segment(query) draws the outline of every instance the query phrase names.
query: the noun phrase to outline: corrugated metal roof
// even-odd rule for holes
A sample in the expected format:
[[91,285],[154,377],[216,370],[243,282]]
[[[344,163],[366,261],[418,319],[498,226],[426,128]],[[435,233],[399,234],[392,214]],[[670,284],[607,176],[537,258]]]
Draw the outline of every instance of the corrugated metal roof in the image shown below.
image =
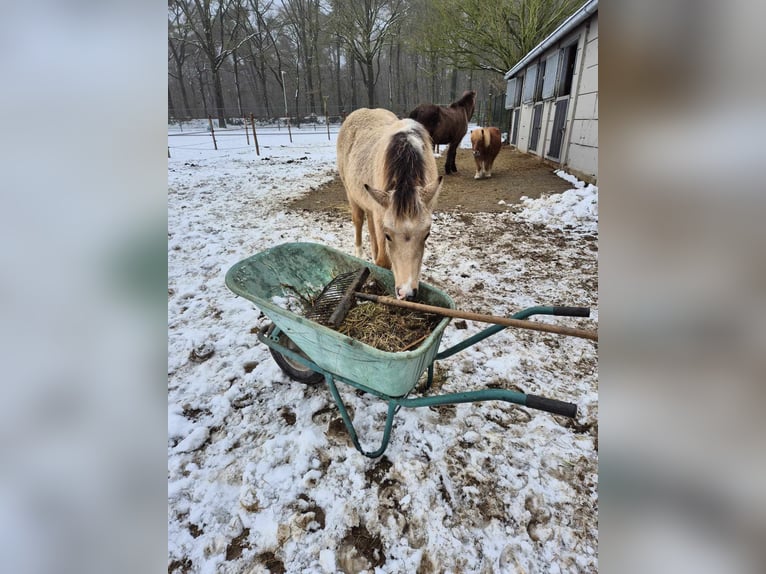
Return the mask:
[[503,76],[507,80],[514,76],[525,67],[587,19],[598,10],[598,0],[589,0],[574,13],[569,17],[550,35],[535,47],[510,70]]

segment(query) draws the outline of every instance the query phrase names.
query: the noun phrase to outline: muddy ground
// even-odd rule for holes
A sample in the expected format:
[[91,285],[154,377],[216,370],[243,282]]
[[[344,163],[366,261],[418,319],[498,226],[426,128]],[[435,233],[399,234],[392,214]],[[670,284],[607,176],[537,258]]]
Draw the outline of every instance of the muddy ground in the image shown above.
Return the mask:
[[[492,178],[475,180],[475,163],[470,149],[458,149],[456,160],[459,172],[446,177],[438,202],[438,211],[457,211],[471,213],[483,212],[488,213],[509,211],[509,206],[517,204],[523,195],[534,199],[543,194],[560,193],[572,187],[569,183],[554,174],[554,168],[544,163],[535,157],[512,149],[508,146],[503,146],[494,164]],[[344,189],[337,175],[334,179],[291,203],[291,208],[317,211],[347,211],[348,207]],[[443,175],[447,146],[441,146],[441,157],[436,159],[439,173]]]

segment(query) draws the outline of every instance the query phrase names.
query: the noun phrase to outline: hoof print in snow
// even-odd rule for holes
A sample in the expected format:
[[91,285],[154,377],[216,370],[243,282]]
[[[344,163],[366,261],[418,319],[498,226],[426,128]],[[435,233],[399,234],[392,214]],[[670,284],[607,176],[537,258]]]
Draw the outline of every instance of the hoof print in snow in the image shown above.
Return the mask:
[[233,560],[240,557],[244,549],[250,548],[250,544],[248,540],[250,529],[248,528],[244,528],[239,535],[232,539],[231,543],[226,547],[226,560]]
[[373,537],[364,526],[355,526],[339,543],[336,553],[337,562],[342,571],[348,574],[360,572],[366,570],[372,570],[383,565],[385,560],[382,544],[379,536]]
[[285,406],[280,409],[280,414],[282,418],[288,426],[293,426],[296,421],[296,415],[289,407]]
[[251,361],[244,364],[243,367],[245,373],[250,373],[259,365],[259,361]]
[[276,557],[276,555],[272,552],[266,552],[259,554],[255,559],[268,570],[272,574],[285,574],[286,570],[283,561]]
[[326,433],[327,437],[339,442],[344,443],[352,444],[352,442],[342,418],[338,417],[330,420]]
[[374,462],[372,466],[365,471],[365,477],[367,480],[367,484],[370,485],[374,483],[379,484],[386,476],[393,465],[389,459],[384,455],[379,459]]
[[296,502],[296,506],[298,513],[295,519],[296,526],[302,530],[313,532],[325,528],[325,511],[304,494],[300,494]]
[[546,526],[550,521],[551,517],[550,511],[544,506],[536,495],[528,495],[525,501],[525,507],[531,514],[531,518],[527,526],[527,532],[530,539],[536,542],[546,542],[552,535],[552,530]]
[[202,363],[206,361],[212,357],[215,351],[213,345],[209,343],[203,343],[203,344],[196,346],[191,352],[189,356],[189,360],[196,363]]

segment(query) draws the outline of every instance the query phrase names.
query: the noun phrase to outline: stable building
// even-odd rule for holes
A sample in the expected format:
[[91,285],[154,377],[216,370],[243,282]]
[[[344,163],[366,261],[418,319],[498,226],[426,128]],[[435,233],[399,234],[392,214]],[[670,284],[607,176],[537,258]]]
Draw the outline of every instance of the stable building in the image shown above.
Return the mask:
[[597,183],[598,175],[598,0],[590,0],[562,23],[556,30],[533,49],[503,76],[507,81],[505,108],[511,111],[510,144],[520,151],[533,154],[591,183]]

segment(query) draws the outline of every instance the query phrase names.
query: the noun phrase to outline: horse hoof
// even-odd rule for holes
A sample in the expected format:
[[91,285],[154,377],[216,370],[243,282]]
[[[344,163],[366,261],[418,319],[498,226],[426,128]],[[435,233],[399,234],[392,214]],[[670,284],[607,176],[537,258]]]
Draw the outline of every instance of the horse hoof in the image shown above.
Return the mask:
[[479,180],[477,179],[481,179],[481,175],[477,173],[477,174],[474,175],[474,179]]

